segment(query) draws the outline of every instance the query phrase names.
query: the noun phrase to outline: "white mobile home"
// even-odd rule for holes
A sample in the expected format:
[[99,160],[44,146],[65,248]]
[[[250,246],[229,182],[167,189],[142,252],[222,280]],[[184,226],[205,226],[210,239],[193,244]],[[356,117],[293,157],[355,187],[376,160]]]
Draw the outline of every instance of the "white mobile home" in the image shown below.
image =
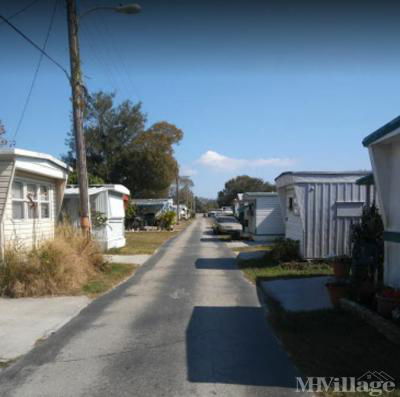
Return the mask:
[[0,246],[2,255],[6,246],[15,245],[29,249],[34,247],[44,240],[54,238],[55,227],[61,207],[69,169],[66,164],[47,154],[39,153],[18,149],[5,149],[0,151]]
[[272,241],[277,238],[284,236],[284,224],[278,194],[273,192],[249,192],[243,194],[242,201],[246,203],[243,209],[242,226],[243,224],[243,237],[249,237],[256,241]]
[[400,117],[398,117],[368,136],[363,140],[363,144],[368,148],[372,165],[374,181],[376,188],[385,229],[384,236],[385,243],[384,266],[384,283],[395,288],[400,288]]
[[173,202],[173,198],[163,198],[159,199],[132,199],[132,203],[137,207],[138,216],[142,216],[146,226],[154,226],[156,222],[157,217],[164,212],[174,210]]
[[350,230],[353,223],[358,222],[361,216],[363,207],[367,202],[367,195],[368,187],[355,183],[362,177],[368,175],[368,172],[354,171],[356,172],[284,172],[275,179],[280,200],[285,226],[285,237],[300,241],[300,250],[303,257],[308,259],[328,257],[342,255],[350,255],[351,251],[350,242]]
[[[126,245],[125,232],[125,203],[129,198],[130,192],[125,186],[117,184],[113,185],[105,184],[107,185],[93,185],[89,187],[89,192],[92,223],[92,233],[94,237],[105,250],[122,247]],[[68,186],[65,191],[65,197],[63,205],[63,212],[72,224],[79,228],[80,223],[79,210],[79,189],[75,186]],[[103,222],[96,224],[96,219],[102,218]]]
[[242,204],[243,197],[243,193],[238,193],[236,197],[233,201],[233,206],[232,204],[233,211],[233,215],[238,218],[239,218],[240,208],[241,207],[243,203]]

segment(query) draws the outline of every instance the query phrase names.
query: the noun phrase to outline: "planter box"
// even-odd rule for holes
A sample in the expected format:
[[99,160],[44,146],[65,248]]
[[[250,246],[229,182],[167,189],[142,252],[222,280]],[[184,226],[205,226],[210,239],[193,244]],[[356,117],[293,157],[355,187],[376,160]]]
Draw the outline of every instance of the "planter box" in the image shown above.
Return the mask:
[[381,316],[370,310],[360,305],[353,301],[346,299],[341,299],[340,304],[341,308],[345,310],[356,314],[365,321],[376,329],[380,333],[385,336],[388,340],[397,345],[400,345],[400,327],[387,320]]
[[385,317],[390,318],[392,317],[392,312],[396,307],[400,307],[400,299],[397,298],[385,297],[378,294],[376,297],[377,301],[377,310],[379,314]]

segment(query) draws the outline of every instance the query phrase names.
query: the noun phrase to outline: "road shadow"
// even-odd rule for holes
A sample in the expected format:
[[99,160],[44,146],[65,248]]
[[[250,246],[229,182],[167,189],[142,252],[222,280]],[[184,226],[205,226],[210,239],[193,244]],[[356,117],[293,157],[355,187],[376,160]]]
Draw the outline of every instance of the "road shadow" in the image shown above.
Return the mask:
[[198,258],[195,262],[195,266],[197,269],[208,270],[236,270],[238,269],[235,258]]
[[189,382],[219,383],[226,384],[282,387],[291,388],[295,387],[295,378],[296,374],[286,354],[281,348],[277,340],[266,326],[265,315],[262,308],[256,307],[195,307],[192,314],[186,333],[187,365],[187,374]]

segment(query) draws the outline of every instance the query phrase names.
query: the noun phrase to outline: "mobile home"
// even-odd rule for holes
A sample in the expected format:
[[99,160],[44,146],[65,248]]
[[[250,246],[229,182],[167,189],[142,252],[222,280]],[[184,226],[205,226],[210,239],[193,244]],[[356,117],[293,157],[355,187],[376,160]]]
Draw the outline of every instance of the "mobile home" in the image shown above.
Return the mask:
[[142,217],[146,226],[155,226],[157,216],[158,216],[164,212],[174,210],[173,205],[173,198],[161,198],[159,199],[132,199],[132,202],[137,208],[138,215]]
[[351,251],[350,240],[350,231],[352,223],[360,221],[363,206],[367,203],[367,193],[369,187],[355,183],[361,178],[370,173],[362,171],[348,172],[284,172],[275,179],[280,200],[285,226],[285,237],[300,241],[300,250],[303,257],[308,259],[321,258],[342,255],[350,255]]
[[47,154],[39,153],[18,149],[2,149],[0,153],[0,246],[2,255],[6,246],[15,245],[28,249],[33,248],[43,241],[54,237],[55,228],[61,207],[69,169],[67,165],[59,160]]
[[[103,185],[93,185],[89,187],[89,193],[92,223],[92,234],[104,250],[123,247],[126,243],[125,234],[125,204],[129,198],[130,192],[125,186],[117,184],[116,185],[107,184]],[[79,208],[79,190],[77,186],[68,186],[65,191],[65,197],[63,205],[63,214],[69,219],[71,223],[77,227],[80,225]]]
[[242,201],[246,203],[243,208],[243,215],[241,219],[243,227],[243,237],[249,237],[253,240],[258,241],[272,241],[277,238],[284,236],[284,224],[278,194],[274,192],[249,192],[243,194]]
[[384,266],[384,283],[395,288],[400,288],[400,185],[399,181],[400,173],[400,116],[393,120],[368,136],[363,141],[363,145],[368,148],[372,165],[374,182],[377,189],[378,199],[385,229],[384,236],[385,243]]

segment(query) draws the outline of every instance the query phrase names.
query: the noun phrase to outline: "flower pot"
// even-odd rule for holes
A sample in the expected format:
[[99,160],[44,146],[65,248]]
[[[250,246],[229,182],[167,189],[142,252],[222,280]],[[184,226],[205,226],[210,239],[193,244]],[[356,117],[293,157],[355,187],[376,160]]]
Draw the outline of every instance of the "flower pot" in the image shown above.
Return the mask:
[[392,298],[394,297],[386,297],[379,294],[378,293],[376,297],[377,299],[377,309],[378,313],[384,317],[391,318],[392,316],[392,312],[396,307],[400,307],[400,300],[398,297]]
[[349,263],[335,262],[333,264],[333,268],[334,274],[336,278],[347,278],[349,277],[350,269],[350,265]]
[[340,300],[340,299],[349,297],[350,288],[349,290],[349,284],[332,282],[326,284],[326,287],[328,291],[332,305],[336,307],[339,306]]

